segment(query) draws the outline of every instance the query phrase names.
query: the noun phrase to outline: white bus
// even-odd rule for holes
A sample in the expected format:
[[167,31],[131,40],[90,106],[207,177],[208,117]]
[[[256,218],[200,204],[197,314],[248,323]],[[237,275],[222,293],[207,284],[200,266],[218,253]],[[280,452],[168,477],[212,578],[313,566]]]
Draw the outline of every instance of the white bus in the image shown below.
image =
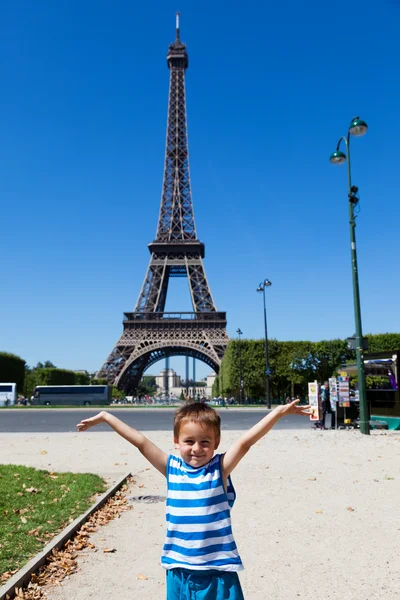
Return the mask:
[[0,383],[0,406],[10,406],[15,405],[17,398],[17,387],[16,383]]
[[71,386],[37,386],[31,399],[32,405],[56,405],[60,406],[67,405],[107,405],[111,403],[111,394],[112,390],[111,386],[103,385],[73,385]]

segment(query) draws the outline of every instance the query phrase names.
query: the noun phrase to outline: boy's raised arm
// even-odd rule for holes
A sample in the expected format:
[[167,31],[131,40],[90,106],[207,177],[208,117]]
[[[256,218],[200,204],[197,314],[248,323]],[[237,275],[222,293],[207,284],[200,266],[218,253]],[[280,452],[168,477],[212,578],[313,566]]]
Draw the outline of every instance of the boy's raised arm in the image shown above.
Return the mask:
[[268,433],[281,417],[290,414],[295,414],[309,416],[309,412],[310,406],[297,406],[299,399],[286,405],[277,407],[241,436],[228,450],[223,457],[223,472],[224,478],[227,478],[240,461],[254,444]]
[[132,428],[122,421],[113,415],[105,411],[102,411],[93,417],[81,421],[77,426],[79,432],[85,431],[93,426],[104,422],[110,425],[115,432],[135,446],[152,465],[165,476],[168,455],[140,432]]

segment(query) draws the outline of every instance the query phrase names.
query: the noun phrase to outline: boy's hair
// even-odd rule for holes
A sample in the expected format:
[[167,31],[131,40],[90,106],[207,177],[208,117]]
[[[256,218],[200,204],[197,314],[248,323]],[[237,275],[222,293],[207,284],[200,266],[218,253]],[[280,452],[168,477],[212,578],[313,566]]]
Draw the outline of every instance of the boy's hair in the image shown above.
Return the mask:
[[181,407],[175,412],[174,423],[174,437],[176,440],[179,436],[181,424],[189,422],[198,423],[203,427],[211,427],[215,430],[216,439],[219,440],[221,435],[220,430],[220,424],[221,420],[220,417],[213,408],[204,403],[198,402],[194,402]]

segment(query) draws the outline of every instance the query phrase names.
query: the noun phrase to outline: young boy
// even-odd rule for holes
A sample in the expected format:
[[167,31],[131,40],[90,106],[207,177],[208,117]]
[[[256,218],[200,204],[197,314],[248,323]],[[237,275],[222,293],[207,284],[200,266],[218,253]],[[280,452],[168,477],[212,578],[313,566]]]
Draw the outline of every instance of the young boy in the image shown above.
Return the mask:
[[167,600],[244,600],[237,572],[244,569],[232,533],[230,511],[234,503],[236,495],[231,481],[230,474],[253,445],[269,432],[281,417],[290,414],[309,415],[309,406],[297,406],[299,399],[286,405],[277,407],[238,439],[225,454],[214,454],[220,444],[220,417],[214,409],[203,403],[194,403],[183,406],[176,411],[174,422],[174,443],[181,456],[168,455],[137,430],[133,429],[114,416],[104,411],[93,417],[82,421],[77,427],[79,431],[84,431],[95,425],[104,422],[108,424],[120,435],[135,446],[155,468],[166,477],[168,490],[166,511],[167,533],[160,564],[166,569]]

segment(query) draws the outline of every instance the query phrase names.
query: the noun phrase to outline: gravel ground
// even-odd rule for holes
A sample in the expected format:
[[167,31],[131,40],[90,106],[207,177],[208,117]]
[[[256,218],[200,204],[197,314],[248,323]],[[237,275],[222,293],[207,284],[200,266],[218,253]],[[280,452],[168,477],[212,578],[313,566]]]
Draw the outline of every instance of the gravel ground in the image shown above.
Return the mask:
[[[367,437],[355,431],[276,431],[271,432],[252,449],[235,470],[232,477],[238,496],[232,515],[234,534],[245,568],[240,575],[245,596],[249,600],[284,600],[312,598],[316,600],[395,600],[400,579],[400,459],[400,434],[396,432],[374,432]],[[164,572],[160,566],[160,557],[164,536],[164,505],[162,501],[150,504],[133,502],[133,509],[100,530],[92,537],[98,551],[84,551],[79,559],[80,571],[63,582],[59,588],[47,588],[48,599],[107,600],[112,596],[120,599],[161,600],[165,598]],[[26,465],[57,471],[90,472],[103,475],[110,483],[129,470],[137,476],[127,495],[165,495],[165,483],[161,475],[148,465],[140,453],[114,433],[94,433],[90,431],[79,434],[4,434],[0,440],[1,462]],[[167,451],[173,452],[172,434],[160,431],[145,434]],[[224,432],[220,450],[224,451],[241,432]],[[104,553],[103,548],[116,548],[115,553]]]

